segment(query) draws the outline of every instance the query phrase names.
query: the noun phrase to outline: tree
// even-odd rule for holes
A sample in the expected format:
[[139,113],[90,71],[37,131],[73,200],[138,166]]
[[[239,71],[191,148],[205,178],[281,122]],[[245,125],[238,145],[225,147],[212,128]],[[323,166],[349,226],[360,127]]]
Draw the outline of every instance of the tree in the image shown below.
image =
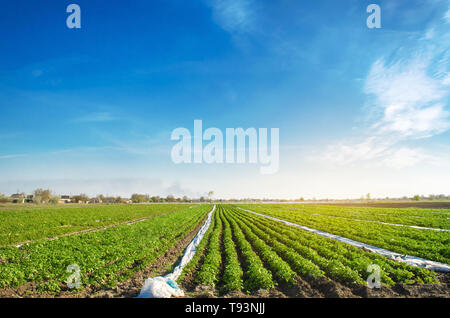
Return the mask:
[[60,196],[54,195],[56,196],[52,196],[49,201],[50,204],[58,204],[60,199]]
[[370,193],[367,193],[366,196],[366,200],[371,200],[371,198]]
[[166,201],[169,202],[175,202],[175,197],[173,195],[169,195],[166,197]]
[[213,192],[212,190],[208,192],[209,201],[211,202],[212,200],[213,194],[214,196],[214,190]]
[[38,200],[41,203],[48,203],[52,196],[51,194],[51,190],[47,189],[46,190],[39,188],[34,191],[34,197],[35,195],[34,201]]
[[154,203],[159,202],[160,202],[160,197],[158,196],[153,196],[150,198],[151,202],[156,202]]
[[133,194],[131,197],[132,202],[135,203],[140,203],[147,202],[149,201],[149,197],[147,195],[141,194]]
[[119,196],[117,196],[114,200],[115,203],[125,203],[125,199],[124,199]]
[[205,199],[202,195],[199,200],[201,201],[199,202],[205,202]]
[[85,194],[80,194],[78,195],[77,195],[73,197],[73,201],[76,203],[85,203],[89,201],[89,197]]
[[416,201],[420,201],[421,199],[420,195],[416,194],[418,195],[414,195],[412,199],[412,200]]
[[2,194],[0,194],[0,203],[7,203],[11,202],[11,199],[6,196]]
[[183,197],[183,201],[185,202],[189,202],[190,201],[188,197],[186,195],[184,196]]

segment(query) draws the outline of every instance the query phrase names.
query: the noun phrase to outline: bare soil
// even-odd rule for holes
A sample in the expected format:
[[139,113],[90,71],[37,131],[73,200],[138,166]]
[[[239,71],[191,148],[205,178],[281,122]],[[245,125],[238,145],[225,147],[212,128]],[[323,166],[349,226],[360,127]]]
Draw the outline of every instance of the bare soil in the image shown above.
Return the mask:
[[[328,298],[450,298],[450,273],[437,275],[441,284],[414,284],[412,285],[400,284],[390,287],[384,286],[380,289],[371,289],[365,286],[359,285],[351,287],[323,278],[308,278],[306,279],[298,278],[294,284],[289,286],[279,286],[275,289],[271,290],[259,290],[252,293],[237,292],[233,292],[220,296],[226,298]],[[201,298],[213,298],[218,297],[217,291],[208,286],[198,286],[186,293],[186,297]]]

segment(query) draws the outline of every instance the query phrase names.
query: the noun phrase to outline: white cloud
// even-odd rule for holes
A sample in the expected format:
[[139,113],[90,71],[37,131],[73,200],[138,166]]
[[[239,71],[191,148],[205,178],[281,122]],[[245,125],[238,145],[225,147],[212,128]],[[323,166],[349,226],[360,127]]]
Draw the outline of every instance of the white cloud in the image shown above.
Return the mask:
[[208,2],[213,10],[213,17],[216,23],[220,25],[225,31],[232,33],[244,33],[249,31],[253,28],[254,16],[252,8],[254,4],[252,0],[213,0]]
[[442,84],[446,86],[449,86],[450,84],[450,73],[447,73],[444,77],[442,81]]
[[423,39],[429,40],[433,38],[435,34],[434,28],[430,28],[426,33],[427,34],[425,34]]
[[378,166],[382,165],[392,168],[399,168],[410,167],[424,162],[442,163],[438,156],[431,156],[422,149],[408,147],[404,143],[432,137],[450,130],[450,113],[448,109],[448,103],[450,79],[449,46],[450,39],[446,26],[441,23],[427,29],[410,44],[386,55],[389,59],[382,57],[378,59],[371,65],[364,87],[364,92],[369,97],[366,107],[371,115],[376,113],[377,117],[372,117],[372,122],[364,131],[363,135],[355,138],[328,146],[326,152],[320,156],[324,161],[336,164],[345,165],[364,162]]
[[395,150],[384,158],[381,162],[382,164],[392,168],[398,169],[413,166],[426,160],[433,160],[433,157],[425,153],[420,149],[413,149],[405,147]]
[[107,112],[95,112],[97,113],[93,113],[87,114],[75,120],[75,122],[104,122],[116,120],[116,119],[111,113]]
[[441,102],[448,92],[442,81],[433,78],[426,73],[429,67],[428,56],[408,61],[401,61],[387,67],[382,58],[373,64],[365,84],[365,93],[375,95],[374,106],[383,110],[383,118],[375,124],[380,132],[389,133],[394,132],[406,137],[427,137],[444,132],[450,128],[449,115]]
[[24,157],[29,156],[26,154],[14,154],[10,155],[4,155],[0,156],[0,159],[10,159]]
[[446,23],[450,23],[450,9],[448,9],[444,16],[444,21],[445,19]]
[[323,157],[325,161],[344,165],[353,163],[362,160],[371,160],[382,155],[388,150],[391,145],[389,141],[381,142],[377,137],[370,137],[362,141],[347,141],[336,145],[332,145],[328,146],[327,150]]

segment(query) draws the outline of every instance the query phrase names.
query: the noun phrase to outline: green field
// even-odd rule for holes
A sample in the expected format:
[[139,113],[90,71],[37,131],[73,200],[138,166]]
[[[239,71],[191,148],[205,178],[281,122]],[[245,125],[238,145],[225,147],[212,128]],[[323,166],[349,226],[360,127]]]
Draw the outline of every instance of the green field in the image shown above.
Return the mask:
[[[56,240],[46,241],[40,241],[24,245],[18,248],[11,246],[0,248],[0,287],[15,287],[28,283],[34,283],[36,289],[43,292],[58,292],[66,286],[65,282],[68,276],[66,269],[71,264],[77,264],[82,270],[82,280],[83,286],[114,286],[118,281],[129,277],[132,273],[142,270],[152,263],[157,257],[163,254],[199,224],[211,207],[207,205],[203,205],[190,208],[186,206],[179,206],[177,211],[145,220],[131,225],[121,225],[103,230],[83,234],[64,237]],[[127,206],[126,209],[136,209],[136,213],[131,213],[132,217],[140,214],[141,206]],[[173,206],[159,206],[163,211],[172,210]],[[113,214],[117,207],[109,207]],[[97,216],[104,215],[105,211],[101,211]],[[152,214],[158,211],[152,208]],[[82,210],[83,216],[86,211]]]
[[259,289],[272,289],[279,286],[295,284],[300,279],[310,280],[317,278],[323,278],[341,283],[348,286],[365,285],[368,276],[367,267],[371,264],[378,264],[382,269],[382,283],[389,286],[399,283],[437,283],[434,273],[424,269],[413,267],[387,259],[382,256],[359,249],[342,242],[330,239],[259,216],[238,209],[229,205],[218,207],[213,224],[199,248],[196,256],[185,270],[178,282],[183,283],[188,276],[194,276],[194,284],[210,286],[219,294],[235,291],[251,293]]
[[[368,267],[374,264],[380,266],[381,282],[387,289],[402,284],[409,286],[443,286],[435,272],[393,261],[374,253],[245,211],[239,207],[398,252],[449,263],[450,233],[388,225],[379,222],[448,229],[448,210],[316,206],[300,204],[219,204],[212,216],[212,221],[191,262],[187,264],[178,280],[189,296],[201,296],[196,288],[207,288],[214,296],[223,296],[233,292],[239,295],[254,295],[264,290],[280,295],[296,297],[328,297],[331,290],[351,290],[350,297],[359,296],[360,288],[367,285]],[[150,268],[162,272],[173,267],[211,209],[212,205],[161,204],[141,205],[63,206],[50,207],[44,206],[21,208],[6,206],[0,208],[1,245],[0,250],[0,295],[38,296],[43,295],[95,295],[103,290],[111,290],[126,282],[126,288],[134,288],[130,295],[136,296],[147,276],[141,274]],[[75,263],[80,269],[82,288],[77,290],[68,289],[67,282],[69,275],[66,268]],[[88,228],[96,231],[79,233]],[[436,287],[441,296],[443,287]],[[24,244],[16,243],[30,241]]]
[[409,208],[405,209],[348,207],[330,207],[303,205],[292,206],[286,205],[240,205],[240,207],[256,212],[281,219],[312,228],[348,238],[354,240],[390,250],[401,254],[405,254],[445,263],[450,264],[450,232],[437,231],[389,225],[370,221],[380,221],[399,224],[429,227],[440,229],[449,229],[449,217],[450,210],[434,210]]
[[28,205],[19,206],[9,205],[0,207],[0,246],[8,245],[48,238],[53,238],[57,236],[84,230],[99,228],[112,225],[184,209],[190,205],[180,204],[155,204],[151,205],[110,205],[90,206],[84,205],[50,206]]

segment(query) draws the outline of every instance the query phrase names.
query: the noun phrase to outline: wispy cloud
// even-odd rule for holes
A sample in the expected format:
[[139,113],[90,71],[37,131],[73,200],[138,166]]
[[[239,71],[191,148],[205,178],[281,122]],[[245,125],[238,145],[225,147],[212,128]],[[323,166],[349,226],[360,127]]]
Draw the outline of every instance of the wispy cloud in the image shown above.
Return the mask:
[[366,107],[371,114],[375,114],[370,125],[366,128],[363,136],[329,145],[325,153],[320,156],[326,161],[342,165],[366,162],[371,162],[376,165],[382,165],[392,168],[410,167],[423,162],[438,162],[438,158],[426,153],[423,149],[406,146],[405,143],[432,137],[450,130],[450,113],[448,109],[450,63],[449,36],[444,24],[440,23],[420,34],[409,47],[399,48],[388,57],[380,57],[371,66],[363,88],[368,98]]
[[394,150],[390,150],[388,155],[384,156],[381,162],[384,165],[388,167],[397,169],[409,167],[413,166],[424,161],[433,161],[434,157],[428,154],[421,149],[415,149],[404,147]]
[[118,119],[110,113],[108,112],[96,112],[92,113],[86,114],[74,120],[76,122],[104,122],[113,121]]
[[445,19],[446,23],[450,23],[450,8],[449,8],[444,16],[444,21]]
[[0,155],[0,159],[12,159],[17,158],[29,156],[26,154],[12,154],[10,155]]
[[254,4],[252,0],[211,0],[207,2],[213,8],[213,17],[216,23],[220,25],[227,32],[240,34],[248,32],[253,29],[255,17],[253,9],[254,9]]
[[17,138],[18,137],[22,135],[24,133],[20,132],[9,132],[7,133],[0,133],[0,140],[4,140]]
[[413,137],[418,138],[429,137],[443,132],[450,128],[449,114],[445,109],[444,99],[448,94],[445,83],[430,76],[428,72],[430,65],[429,58],[425,56],[409,61],[401,60],[389,66],[381,59],[373,64],[365,84],[365,93],[373,95],[375,98],[373,106],[382,110],[383,118],[374,124],[379,133],[397,133],[404,137]]

